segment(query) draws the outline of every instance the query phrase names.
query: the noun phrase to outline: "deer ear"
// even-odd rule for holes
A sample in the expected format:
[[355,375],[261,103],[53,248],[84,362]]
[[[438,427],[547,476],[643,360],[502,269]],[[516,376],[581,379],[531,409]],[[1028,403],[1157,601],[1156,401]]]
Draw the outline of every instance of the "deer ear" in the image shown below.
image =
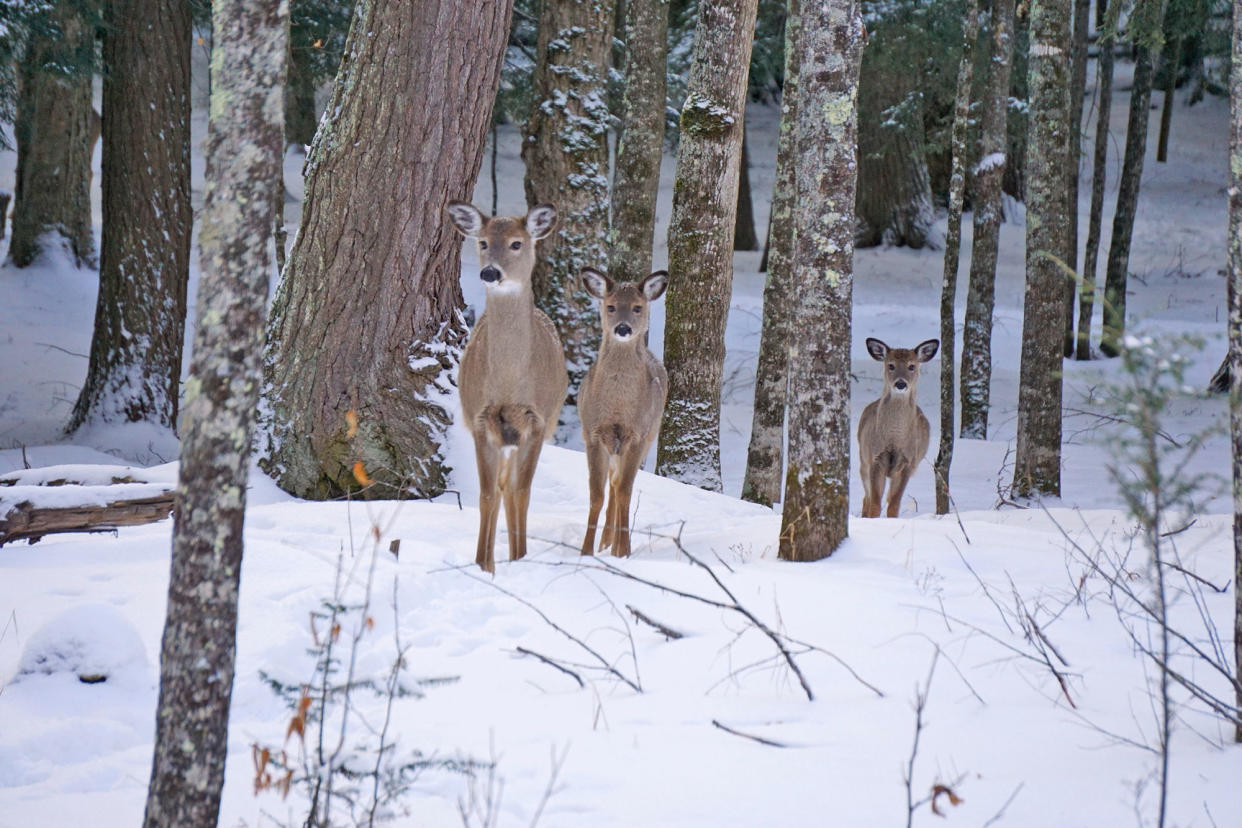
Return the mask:
[[668,272],[660,270],[652,273],[640,283],[640,289],[649,301],[655,301],[663,294],[668,284]]
[[878,361],[883,361],[886,357],[889,348],[885,343],[880,340],[873,338],[866,338],[866,347],[872,358]]
[[932,339],[923,342],[916,347],[915,351],[920,362],[928,362],[936,355],[940,344],[938,339]]
[[447,204],[445,209],[452,223],[459,232],[468,237],[477,237],[482,231],[486,223],[486,219],[479,210],[469,203],[457,201],[452,201]]
[[555,206],[551,204],[540,204],[531,209],[525,220],[525,226],[532,240],[541,239],[549,235],[556,226],[558,217]]
[[611,280],[605,275],[591,268],[585,268],[580,272],[580,277],[586,290],[591,296],[602,300],[610,291],[613,285]]

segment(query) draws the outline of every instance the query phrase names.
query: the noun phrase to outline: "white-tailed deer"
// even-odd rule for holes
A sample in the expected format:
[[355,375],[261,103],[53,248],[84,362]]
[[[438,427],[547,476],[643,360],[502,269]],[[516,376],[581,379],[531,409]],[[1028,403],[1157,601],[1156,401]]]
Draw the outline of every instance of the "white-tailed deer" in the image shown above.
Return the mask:
[[583,269],[581,277],[587,292],[600,300],[603,338],[599,356],[582,383],[578,399],[589,471],[590,506],[587,531],[580,554],[593,555],[598,519],[608,486],[608,504],[599,549],[611,548],[613,556],[630,555],[629,508],[635,476],[659,431],[668,390],[668,378],[665,368],[646,346],[650,303],[661,297],[667,285],[667,272],[654,272],[639,283],[616,283],[593,269]]
[[564,352],[554,325],[535,305],[530,280],[535,261],[535,241],[550,235],[558,219],[553,205],[537,205],[524,217],[486,217],[467,202],[450,202],[445,209],[457,230],[478,242],[481,279],[485,282],[486,306],[469,339],[459,370],[459,388],[465,423],[474,437],[480,492],[480,522],[476,561],[483,570],[494,573],[494,549],[498,512],[503,498],[509,541],[510,561],[522,558],[526,552],[526,521],[532,480],[543,443],[555,430],[568,386]]
[[860,468],[865,493],[862,517],[879,517],[887,478],[890,482],[886,516],[897,518],[905,489],[912,474],[927,453],[930,433],[928,420],[917,405],[916,394],[921,365],[934,357],[940,342],[935,339],[925,341],[912,349],[891,349],[879,339],[867,338],[866,348],[874,359],[885,362],[883,395],[865,407],[860,419],[858,429]]

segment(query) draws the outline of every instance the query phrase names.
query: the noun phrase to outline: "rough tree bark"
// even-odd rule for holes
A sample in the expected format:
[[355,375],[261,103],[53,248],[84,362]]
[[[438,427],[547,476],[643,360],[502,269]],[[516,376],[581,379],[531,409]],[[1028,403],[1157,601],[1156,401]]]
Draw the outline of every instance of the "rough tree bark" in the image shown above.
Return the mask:
[[792,289],[794,254],[793,208],[796,201],[797,99],[801,21],[799,0],[788,0],[785,30],[784,75],[773,200],[770,209],[767,276],[764,290],[761,340],[756,371],[754,405],[745,476],[741,495],[743,499],[770,506],[780,500],[788,377],[788,360],[794,309]]
[[702,0],[699,5],[694,56],[680,122],[680,139],[668,241],[670,278],[666,302],[664,361],[669,374],[669,394],[657,454],[657,473],[716,492],[722,489],[719,446],[720,399],[724,357],[724,331],[731,299],[733,240],[747,79],[758,0]]
[[951,178],[940,312],[940,351],[941,355],[939,448],[934,464],[935,474],[936,514],[947,514],[950,506],[950,474],[954,445],[955,421],[954,379],[955,359],[955,307],[961,244],[961,224],[965,187],[965,168],[967,153],[967,131],[970,112],[974,62],[973,57],[975,41],[978,34],[978,4],[970,0],[963,26],[963,45],[957,78],[952,136]]
[[[1090,15],[1090,0],[1074,0],[1069,102],[1070,110],[1069,120],[1067,178],[1068,229],[1065,249],[1062,259],[1071,271],[1078,273],[1078,211],[1081,158],[1081,129],[1084,107],[1087,60],[1087,38]],[[1075,318],[1074,309],[1077,286],[1075,278],[1067,272],[1065,278],[1065,331],[1062,355],[1067,358],[1074,356],[1075,341],[1074,328]]]
[[190,96],[191,20],[189,4],[146,0],[118,0],[107,4],[104,55],[101,189],[103,217],[99,288],[87,375],[67,427],[70,432],[90,423],[147,421],[176,429],[183,350],[192,222],[190,175]]
[[77,265],[94,265],[90,196],[91,168],[90,120],[91,110],[91,73],[81,65],[81,55],[93,49],[95,30],[83,17],[78,3],[60,2],[49,5],[50,27],[59,30],[60,37],[32,35],[17,68],[18,96],[14,129],[17,151],[12,228],[9,256],[15,266],[24,268],[36,260],[49,240],[48,234],[58,235]]
[[610,125],[607,98],[607,69],[611,52],[614,21],[614,0],[543,0],[538,27],[537,60],[532,79],[534,105],[524,131],[525,192],[529,207],[542,203],[556,204],[559,218],[557,233],[545,240],[531,279],[537,306],[554,321],[565,350],[570,379],[569,401],[576,400],[577,390],[597,352],[600,339],[597,310],[579,280],[582,267],[606,267],[609,211],[607,131]]
[[1013,52],[1015,0],[996,0],[993,4],[991,47],[988,76],[981,106],[978,163],[974,177],[973,234],[969,281],[963,335],[960,388],[961,410],[960,437],[986,440],[990,399],[992,322],[995,300],[995,280],[1002,209],[1002,185],[1008,161],[1006,154],[1009,92]]
[[185,414],[167,612],[161,651],[161,676],[154,757],[144,821],[148,828],[177,825],[206,827],[217,823],[228,743],[229,708],[235,665],[238,596],[250,441],[259,397],[263,326],[270,263],[269,248],[274,206],[271,198],[254,198],[254,182],[272,182],[282,160],[283,90],[288,32],[287,3],[280,0],[214,0],[213,62],[216,67],[205,151],[207,166],[201,233],[201,276],[192,369],[186,385]]
[[1030,132],[1027,159],[1026,283],[1013,488],[1017,495],[1027,496],[1037,493],[1060,495],[1062,344],[1058,335],[1063,323],[1064,272],[1055,260],[1064,250],[1068,228],[1067,179],[1065,169],[1068,148],[1070,67],[1069,45],[1071,0],[1034,0],[1030,13]]
[[759,250],[759,245],[755,230],[754,214],[749,172],[750,160],[748,145],[744,127],[739,169],[738,204],[735,217],[734,250],[749,251]]
[[651,272],[657,200],[665,130],[668,0],[627,0],[625,35],[628,58],[625,65],[625,83],[613,178],[610,276],[615,280],[638,282]]
[[[422,496],[442,491],[447,480],[441,445],[452,415],[447,407],[461,339],[460,242],[440,209],[449,199],[469,197],[479,171],[512,10],[509,0],[479,7],[451,2],[364,2],[358,4],[334,92],[309,153],[302,222],[271,311],[264,371],[270,415],[263,467],[286,491],[309,498],[335,497],[359,487],[351,469],[360,461],[374,482],[363,490],[364,497]],[[356,430],[346,422],[350,409],[356,413]]]
[[850,346],[857,167],[857,100],[864,33],[858,0],[828,0],[802,7],[798,95],[795,228],[796,262],[794,293],[799,298],[793,330],[814,331],[815,335],[800,338],[790,358],[790,406],[789,453],[778,555],[784,560],[816,560],[832,554],[848,534],[850,431]]
[[[1234,644],[1235,676],[1242,676],[1242,591],[1237,585],[1242,582],[1242,4],[1235,3],[1233,9],[1232,60],[1230,75],[1231,122],[1230,131],[1230,178],[1228,190],[1228,252],[1229,356],[1231,368],[1230,406],[1231,416],[1233,502],[1234,514],[1233,536],[1235,563],[1234,589],[1235,603]],[[1235,741],[1242,742],[1242,725],[1235,728]],[[1236,705],[1242,710],[1242,689],[1236,692]]]

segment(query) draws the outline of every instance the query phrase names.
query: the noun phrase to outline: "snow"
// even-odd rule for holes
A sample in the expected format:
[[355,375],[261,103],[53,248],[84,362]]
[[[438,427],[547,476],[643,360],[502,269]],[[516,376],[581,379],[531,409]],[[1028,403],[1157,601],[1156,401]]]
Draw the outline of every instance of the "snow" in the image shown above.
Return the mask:
[[[529,559],[509,564],[502,531],[494,580],[474,568],[478,497],[470,439],[455,422],[446,451],[456,491],[431,502],[311,503],[290,498],[252,467],[247,509],[236,674],[221,825],[300,823],[303,792],[253,794],[252,744],[297,750],[285,736],[291,713],[259,673],[296,686],[313,677],[311,613],[323,609],[344,566],[344,604],[359,603],[376,548],[369,626],[360,637],[359,676],[385,681],[399,647],[406,648],[403,686],[419,691],[394,702],[389,730],[399,753],[496,762],[499,826],[529,825],[560,765],[538,823],[543,826],[903,825],[917,693],[927,696],[911,788],[916,800],[943,782],[963,798],[945,824],[1019,826],[1153,824],[1157,733],[1149,693],[1157,677],[1121,621],[1147,636],[1133,605],[1114,610],[1085,553],[1127,554],[1142,598],[1147,557],[1106,471],[1118,427],[1104,419],[1121,361],[1066,362],[1063,496],[1025,509],[997,505],[1012,473],[1023,293],[1023,230],[1009,204],[1000,245],[990,439],[957,441],[952,478],[957,515],[934,517],[930,463],[914,474],[900,519],[851,520],[850,537],[833,557],[810,565],[777,561],[778,512],[736,500],[744,470],[764,279],[755,253],[737,253],[721,417],[723,496],[641,472],[634,491],[634,555],[626,561],[578,558],[588,506],[581,440],[544,448],[531,498]],[[0,549],[0,825],[133,825],[141,818],[150,768],[160,642],[167,597],[171,524],[167,521],[100,536],[57,535]],[[95,274],[57,259],[23,271],[0,267],[0,473],[14,471],[24,487],[61,478],[104,483],[119,463],[167,463],[170,437],[114,428],[68,443],[59,434],[85,368],[92,324]],[[1208,344],[1188,357],[1187,383],[1202,389],[1224,352],[1226,105],[1211,99],[1175,112],[1169,164],[1146,166],[1132,258],[1131,334],[1138,338],[1192,332]],[[883,379],[862,343],[870,335],[905,348],[936,334],[942,258],[935,252],[877,248],[856,252],[853,415],[880,394]],[[1223,724],[1193,704],[1179,704],[1171,751],[1170,825],[1233,825],[1242,813],[1242,753]],[[1169,579],[1174,622],[1197,642],[1208,642],[1207,617],[1225,654],[1232,652],[1232,518],[1227,494],[1210,499],[1192,526],[1168,538],[1183,567],[1227,590],[1219,593],[1182,577]],[[459,772],[424,770],[397,807],[397,824],[456,826],[471,783]],[[747,112],[758,228],[766,222],[776,143],[776,110],[754,106]],[[742,606],[774,631],[833,654],[791,646],[815,699],[807,697],[769,639],[733,611],[632,581],[626,574],[717,602],[732,600],[687,553],[707,565]],[[1175,438],[1227,423],[1227,401],[1190,393],[1174,399],[1164,428]],[[500,212],[524,213],[517,129],[500,129]],[[1064,690],[1018,625],[1019,601],[1063,657]],[[1229,444],[1220,431],[1188,471],[1228,476]],[[1128,94],[1119,76],[1108,191],[1114,192]],[[464,247],[463,291],[478,312],[485,298],[471,244]],[[936,429],[939,358],[925,366],[919,402]],[[1183,654],[1176,663],[1216,693],[1228,695],[1222,678]],[[385,719],[382,700],[360,692],[352,701],[372,728]],[[672,159],[666,157],[658,214],[662,227],[670,217]],[[535,608],[643,690],[633,690],[540,616]],[[636,621],[629,606],[685,634],[672,641]],[[176,466],[130,470],[134,479],[167,486]],[[288,220],[296,225],[301,186],[291,157]],[[664,303],[654,303],[650,343],[662,351]],[[352,719],[349,744],[376,741],[363,719]],[[88,686],[73,673],[105,666],[113,679]],[[527,655],[519,646],[565,663],[584,683]],[[863,495],[854,457],[850,500],[856,515]],[[0,153],[0,187],[11,184],[13,155]],[[27,670],[63,655],[64,673]],[[474,201],[490,204],[490,180],[483,174]],[[772,748],[713,725],[785,744]],[[661,229],[653,268],[668,261]],[[343,623],[346,640],[363,620],[355,613]],[[935,822],[922,804],[913,822]]]

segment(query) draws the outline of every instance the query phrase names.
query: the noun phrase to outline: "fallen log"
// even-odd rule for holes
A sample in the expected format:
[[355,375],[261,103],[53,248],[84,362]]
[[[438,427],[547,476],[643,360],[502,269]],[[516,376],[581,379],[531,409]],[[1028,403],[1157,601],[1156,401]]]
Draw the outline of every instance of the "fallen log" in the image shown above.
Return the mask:
[[112,501],[99,504],[85,504],[73,506],[39,506],[28,500],[15,504],[0,519],[0,546],[18,540],[26,540],[33,544],[48,534],[108,532],[123,526],[143,525],[168,518],[173,510],[175,493],[170,490],[157,495]]

